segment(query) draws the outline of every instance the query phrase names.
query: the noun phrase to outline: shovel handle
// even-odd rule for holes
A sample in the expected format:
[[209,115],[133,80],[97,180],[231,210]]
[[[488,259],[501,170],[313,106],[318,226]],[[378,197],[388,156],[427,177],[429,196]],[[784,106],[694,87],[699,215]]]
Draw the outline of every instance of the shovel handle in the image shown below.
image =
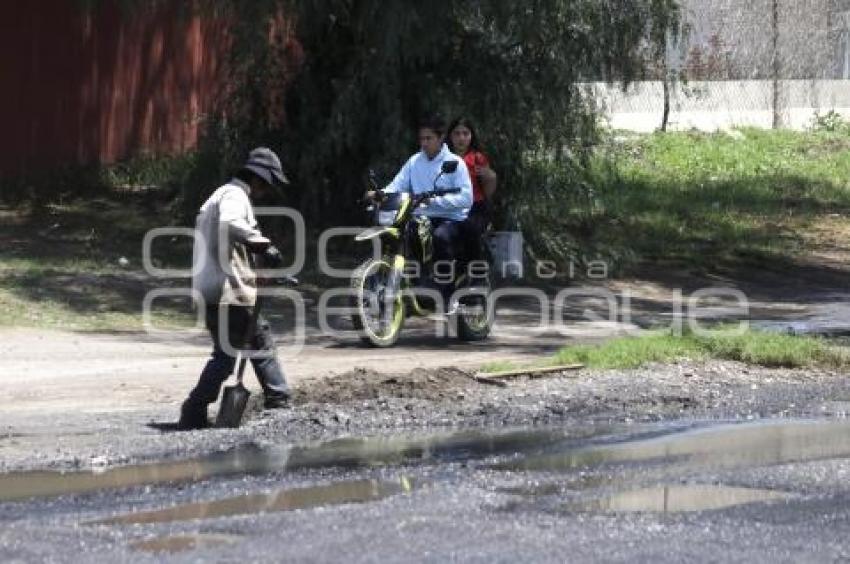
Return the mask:
[[[262,297],[258,297],[253,308],[249,322],[243,341],[243,347],[250,347],[256,332],[257,324],[262,303]],[[247,360],[243,355],[241,350],[240,350],[237,357],[238,361],[237,376],[237,382],[242,383],[244,371],[246,367]]]
[[[250,346],[254,338],[263,300],[262,296],[257,296],[243,340],[243,347]],[[243,379],[244,371],[246,367],[247,360],[240,350],[237,357],[238,362],[237,375],[237,382],[241,384]],[[259,278],[258,285],[264,285],[263,280]]]
[[247,359],[241,356],[241,352],[239,356],[237,375],[237,382],[242,384],[243,377],[247,362]]

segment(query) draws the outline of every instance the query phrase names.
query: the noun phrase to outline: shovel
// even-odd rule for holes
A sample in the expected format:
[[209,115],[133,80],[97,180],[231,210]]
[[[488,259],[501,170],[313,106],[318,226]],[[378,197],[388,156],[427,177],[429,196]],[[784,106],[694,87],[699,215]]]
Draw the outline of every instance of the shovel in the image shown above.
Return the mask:
[[[250,394],[249,390],[243,385],[243,376],[247,361],[243,354],[243,350],[240,349],[237,354],[237,361],[238,365],[236,378],[238,382],[233,386],[225,387],[216,419],[215,426],[219,428],[238,428],[241,423]],[[253,340],[262,299],[258,296],[248,326],[245,343],[249,343]]]
[[225,387],[221,400],[219,410],[215,422],[215,426],[219,428],[237,428],[241,423],[250,394],[249,390],[242,384],[242,379],[247,359],[241,356],[241,350],[238,357],[237,384]]

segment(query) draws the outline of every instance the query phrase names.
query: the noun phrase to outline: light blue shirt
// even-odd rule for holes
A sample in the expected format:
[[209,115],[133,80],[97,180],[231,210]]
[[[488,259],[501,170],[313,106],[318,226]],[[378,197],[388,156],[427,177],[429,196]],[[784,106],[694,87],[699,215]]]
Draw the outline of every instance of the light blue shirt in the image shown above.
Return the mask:
[[434,181],[440,174],[442,163],[446,161],[458,161],[458,167],[454,173],[441,175],[437,181],[436,188],[460,188],[461,192],[433,198],[427,206],[417,209],[414,214],[457,221],[462,221],[466,219],[473,202],[472,185],[468,170],[462,158],[452,153],[444,143],[441,150],[432,160],[422,151],[414,154],[403,166],[391,183],[384,189],[385,193],[409,192],[415,195],[434,189]]

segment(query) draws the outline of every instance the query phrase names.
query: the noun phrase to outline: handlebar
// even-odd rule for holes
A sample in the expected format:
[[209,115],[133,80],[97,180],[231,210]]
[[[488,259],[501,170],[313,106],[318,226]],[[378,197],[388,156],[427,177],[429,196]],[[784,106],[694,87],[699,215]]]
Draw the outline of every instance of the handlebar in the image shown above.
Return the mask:
[[425,205],[432,198],[461,192],[461,188],[456,188],[451,188],[436,189],[418,194],[415,197],[414,203],[417,207]]
[[299,280],[292,276],[279,276],[277,277],[258,277],[257,280],[258,286],[265,287],[279,286],[286,287],[294,287],[299,285]]
[[443,196],[443,195],[459,193],[461,192],[461,188],[457,187],[450,187],[452,188],[435,189],[431,191],[425,193],[422,195],[428,198],[433,197]]
[[275,280],[276,283],[283,286],[293,287],[299,285],[299,279],[295,277],[286,275],[288,276],[277,277]]
[[[413,195],[414,202],[421,203],[429,199],[450,194],[461,193],[461,188],[457,187],[450,187],[431,190]],[[367,204],[369,212],[373,210],[375,205],[380,203],[384,200],[386,195],[381,191],[377,189],[376,193],[379,197],[372,199],[365,197],[361,198],[358,203],[363,204]]]

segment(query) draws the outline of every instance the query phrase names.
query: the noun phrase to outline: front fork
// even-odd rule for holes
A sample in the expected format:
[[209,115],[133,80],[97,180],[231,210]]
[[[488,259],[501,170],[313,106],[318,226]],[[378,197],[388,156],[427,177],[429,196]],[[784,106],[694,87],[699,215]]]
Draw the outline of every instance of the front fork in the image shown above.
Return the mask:
[[403,255],[395,255],[390,263],[392,267],[388,278],[386,284],[384,296],[383,319],[384,324],[389,325],[392,321],[395,314],[396,301],[401,297],[401,288],[402,276],[405,264],[405,260]]
[[387,282],[386,295],[387,302],[391,304],[400,297],[401,289],[401,285],[405,264],[405,260],[404,256],[399,254],[394,256],[392,263],[392,267],[389,278]]

